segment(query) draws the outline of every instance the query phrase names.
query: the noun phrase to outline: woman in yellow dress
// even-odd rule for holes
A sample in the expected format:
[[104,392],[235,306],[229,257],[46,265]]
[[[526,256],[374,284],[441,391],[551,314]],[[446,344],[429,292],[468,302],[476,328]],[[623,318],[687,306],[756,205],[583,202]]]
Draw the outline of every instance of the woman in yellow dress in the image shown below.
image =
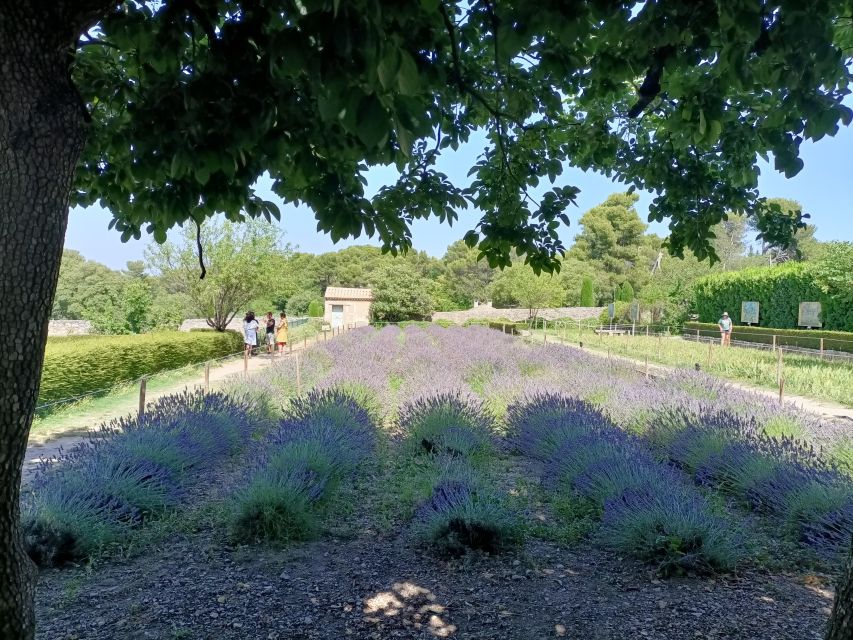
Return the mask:
[[280,317],[279,324],[276,330],[276,343],[277,343],[280,355],[284,355],[284,350],[287,344],[288,336],[288,326],[287,317],[285,312],[281,312]]

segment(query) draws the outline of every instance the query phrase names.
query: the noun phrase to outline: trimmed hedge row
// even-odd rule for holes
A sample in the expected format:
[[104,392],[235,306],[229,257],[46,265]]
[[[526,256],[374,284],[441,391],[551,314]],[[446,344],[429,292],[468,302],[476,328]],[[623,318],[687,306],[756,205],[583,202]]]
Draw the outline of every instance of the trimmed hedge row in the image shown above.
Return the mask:
[[[837,331],[811,330],[783,329],[768,327],[746,326],[733,325],[732,338],[739,341],[763,344],[773,344],[773,335],[777,336],[776,344],[782,346],[788,346],[820,350],[820,339],[824,338],[824,350],[853,352],[853,333]],[[698,329],[704,336],[709,332],[717,333],[719,329],[718,325],[714,323],[687,322],[684,326],[685,332],[694,333]]]
[[765,327],[797,329],[799,302],[816,301],[822,304],[823,329],[841,331],[853,331],[853,309],[837,297],[829,295],[822,288],[809,263],[788,263],[771,267],[758,267],[735,272],[715,274],[701,279],[695,284],[696,310],[701,322],[716,322],[723,310],[727,310],[735,321],[739,320],[742,301],[758,301],[760,305],[760,324]]
[[49,403],[105,388],[143,376],[221,357],[240,350],[244,341],[237,332],[173,332],[133,335],[105,336],[83,340],[48,340],[39,396],[39,404]]

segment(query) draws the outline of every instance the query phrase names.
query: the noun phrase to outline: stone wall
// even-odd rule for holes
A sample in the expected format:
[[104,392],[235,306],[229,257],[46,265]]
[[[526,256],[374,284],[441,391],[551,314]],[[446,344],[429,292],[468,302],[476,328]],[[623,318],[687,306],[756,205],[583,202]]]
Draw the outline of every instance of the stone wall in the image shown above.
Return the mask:
[[55,336],[87,335],[93,332],[92,323],[86,320],[73,320],[61,319],[59,320],[49,320],[48,336]]
[[[526,321],[530,315],[528,309],[503,309],[495,308],[489,305],[481,305],[468,310],[448,312],[435,312],[432,317],[432,321],[441,320],[448,320],[458,324],[461,324],[468,320],[491,320],[504,319],[512,321]],[[548,320],[562,319],[585,320],[599,317],[604,307],[562,307],[560,308],[548,308],[539,310],[538,317]]]

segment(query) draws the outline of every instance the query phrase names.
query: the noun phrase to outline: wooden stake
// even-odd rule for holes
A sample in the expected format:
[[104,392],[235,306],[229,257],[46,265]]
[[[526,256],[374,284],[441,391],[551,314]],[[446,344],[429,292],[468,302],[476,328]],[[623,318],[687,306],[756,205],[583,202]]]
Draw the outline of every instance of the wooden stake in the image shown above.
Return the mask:
[[781,384],[782,379],[783,365],[783,351],[781,347],[778,350],[776,378],[777,384]]
[[143,416],[145,412],[146,398],[146,394],[147,378],[143,377],[140,381],[139,396],[139,404],[138,408],[139,416]]
[[779,382],[779,403],[783,403],[784,382],[784,378],[781,378]]
[[824,338],[820,338],[820,356],[822,360],[824,357]]
[[204,368],[204,386],[205,392],[209,392],[210,382],[210,363],[206,361]]
[[773,335],[772,338],[772,352],[776,352],[777,335]]
[[249,359],[248,354],[248,350],[244,350],[244,373],[247,377],[248,375],[248,361]]
[[649,362],[648,355],[646,355],[645,358],[645,378],[648,379],[649,377]]

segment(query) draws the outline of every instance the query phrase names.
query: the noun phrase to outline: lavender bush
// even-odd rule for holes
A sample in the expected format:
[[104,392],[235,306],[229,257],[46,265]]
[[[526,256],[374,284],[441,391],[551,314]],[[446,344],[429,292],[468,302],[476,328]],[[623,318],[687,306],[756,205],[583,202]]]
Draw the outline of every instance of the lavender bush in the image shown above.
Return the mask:
[[259,444],[254,466],[249,470],[247,480],[234,496],[230,526],[234,538],[247,542],[265,541],[280,543],[311,538],[317,531],[320,510],[335,492],[341,481],[355,473],[358,467],[375,450],[376,426],[369,413],[350,395],[340,389],[320,389],[293,400],[279,428]]
[[698,483],[737,497],[746,506],[783,523],[784,529],[795,541],[807,544],[823,555],[831,556],[844,551],[853,528],[853,480],[820,457],[812,446],[789,437],[771,438],[756,428],[754,420],[727,411],[703,412],[684,421],[688,425],[679,429],[663,428],[650,432],[650,439],[670,460],[692,474]]
[[413,523],[413,532],[418,541],[444,554],[459,555],[471,550],[499,553],[518,545],[523,539],[523,528],[520,514],[507,507],[505,498],[472,469],[453,460],[441,463],[443,467],[430,497],[417,509]]
[[148,520],[180,507],[190,499],[192,490],[221,463],[240,452],[254,431],[245,406],[220,394],[185,393],[164,398],[138,420],[124,419],[113,423],[58,458],[42,464],[22,502],[22,518],[26,548],[35,561],[42,565],[59,565],[88,556],[107,544],[124,540]]
[[559,495],[573,495],[597,507],[603,515],[599,538],[604,545],[655,563],[661,574],[687,571],[728,570],[734,567],[741,554],[737,540],[729,532],[732,527],[713,516],[710,507],[676,470],[658,462],[638,438],[616,428],[588,403],[551,394],[534,396],[528,402],[512,405],[507,412],[519,450],[542,463],[542,483],[551,491]]
[[490,434],[494,427],[493,420],[485,413],[481,402],[465,397],[458,393],[443,393],[406,404],[400,409],[399,424],[405,436],[404,447],[411,455],[424,454],[456,456],[470,458],[489,455],[493,449]]

